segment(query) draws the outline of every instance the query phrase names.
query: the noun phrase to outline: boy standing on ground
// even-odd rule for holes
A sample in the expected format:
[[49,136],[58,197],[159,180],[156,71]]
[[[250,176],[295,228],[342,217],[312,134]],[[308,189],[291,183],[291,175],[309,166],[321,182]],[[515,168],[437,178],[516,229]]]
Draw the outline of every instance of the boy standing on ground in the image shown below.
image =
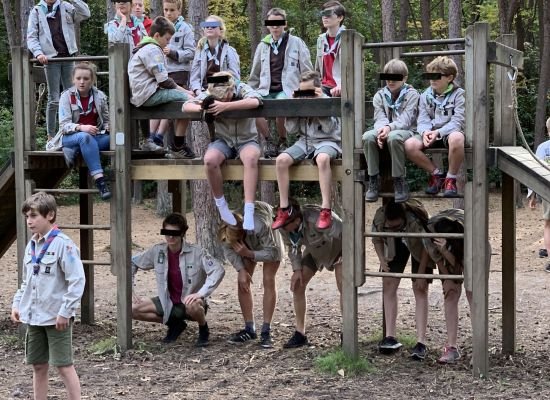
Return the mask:
[[46,124],[48,140],[52,139],[56,133],[56,119],[60,93],[60,85],[66,90],[73,85],[71,81],[73,66],[73,62],[56,62],[50,64],[47,60],[58,57],[72,57],[78,52],[75,29],[81,21],[90,18],[90,11],[87,4],[82,0],[61,1],[57,0],[42,0],[32,8],[29,15],[27,31],[27,47],[38,61],[45,66],[45,72],[48,90],[46,117]]
[[321,11],[322,23],[326,31],[318,37],[316,48],[316,55],[315,70],[320,73],[323,87],[323,92],[328,96],[333,97],[337,97],[341,96],[341,71],[340,48],[341,33],[346,29],[343,23],[346,11],[343,5],[337,1],[329,1],[323,4],[323,10]]
[[366,202],[377,202],[380,184],[379,167],[379,150],[387,145],[391,157],[392,175],[394,186],[394,198],[397,203],[404,202],[409,199],[409,191],[406,179],[404,142],[412,136],[416,128],[419,94],[412,86],[405,83],[408,76],[408,68],[402,60],[392,59],[384,67],[384,72],[381,76],[386,82],[386,86],[375,94],[373,100],[375,124],[374,129],[363,133],[364,154],[366,158],[369,178],[368,189],[365,196]]
[[[420,97],[417,125],[418,133],[405,142],[405,151],[408,158],[431,175],[425,193],[435,195],[443,188],[445,197],[455,197],[458,193],[456,183],[457,174],[464,159],[464,151],[465,105],[464,90],[454,83],[458,70],[454,61],[447,56],[440,56],[428,64],[426,77],[430,80],[430,87],[424,91]],[[446,176],[423,151],[426,148],[447,148],[449,168]]]
[[[276,160],[276,170],[280,201],[280,206],[277,211],[276,218],[272,225],[272,229],[277,229],[286,224],[288,219],[292,215],[292,210],[289,204],[289,169],[296,162],[306,159],[314,159],[319,171],[319,179],[322,201],[321,209],[316,225],[316,229],[328,229],[332,224],[331,197],[332,174],[330,162],[341,155],[341,122],[339,118],[333,117],[313,117],[311,118],[301,118],[287,119],[286,126],[290,133],[298,132],[302,134],[297,142],[278,156]],[[323,96],[319,74],[314,71],[309,71],[302,74],[299,90],[295,92],[295,97],[307,97],[318,98]]]
[[138,21],[142,23],[147,33],[148,34],[149,34],[151,25],[152,25],[152,19],[148,17],[145,13],[143,0],[132,0],[132,14],[136,17]]
[[[174,80],[168,76],[166,58],[163,49],[167,47],[175,31],[174,25],[164,17],[156,17],[151,27],[151,36],[143,38],[128,64],[128,71],[131,94],[130,102],[137,107],[149,107],[176,101],[185,101],[193,97],[191,92],[176,84]],[[175,147],[166,153],[166,158],[195,158],[194,152],[185,144],[185,128],[189,122],[185,119],[179,119],[176,124],[176,135],[174,139]],[[150,136],[142,146],[143,150],[157,150],[159,146],[154,144],[154,139]],[[150,149],[149,144],[157,147]]]
[[25,347],[26,362],[33,365],[33,386],[35,399],[46,399],[48,388],[48,364],[56,367],[66,388],[69,400],[80,399],[81,392],[79,378],[74,368],[72,346],[72,323],[83,293],[85,284],[84,272],[78,249],[71,239],[59,230],[54,224],[56,219],[57,207],[54,197],[43,192],[38,192],[27,199],[23,204],[22,209],[28,228],[33,235],[25,250],[23,262],[23,278],[21,286],[14,296],[11,315],[12,322],[28,324]]
[[168,325],[168,331],[163,343],[173,343],[185,329],[187,325],[185,320],[197,321],[199,332],[196,345],[200,347],[208,346],[209,340],[209,329],[206,319],[208,304],[206,299],[218,287],[224,276],[225,272],[219,261],[212,257],[203,249],[196,245],[186,242],[185,235],[188,228],[187,222],[184,216],[178,213],[174,213],[167,216],[163,221],[161,233],[165,237],[165,242],[157,244],[144,252],[132,258],[132,271],[134,276],[138,268],[144,270],[154,269],[157,286],[157,297],[142,299],[135,295],[132,307],[132,314],[134,319],[144,321],[162,323]]

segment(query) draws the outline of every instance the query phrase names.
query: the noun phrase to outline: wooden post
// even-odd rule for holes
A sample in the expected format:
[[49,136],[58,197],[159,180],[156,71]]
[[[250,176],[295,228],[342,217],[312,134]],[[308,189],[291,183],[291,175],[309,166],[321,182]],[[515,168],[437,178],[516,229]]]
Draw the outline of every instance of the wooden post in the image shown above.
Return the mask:
[[116,44],[109,47],[109,75],[111,130],[111,147],[115,152],[114,170],[115,174],[114,195],[111,201],[111,224],[114,228],[111,232],[111,248],[112,270],[116,271],[117,281],[117,341],[122,351],[132,348],[132,333],[131,304],[132,293],[131,260],[131,179],[130,171],[131,151],[130,107],[128,93],[127,67],[129,51],[129,44]]
[[172,195],[172,208],[173,212],[177,212],[182,213],[184,216],[186,212],[186,182],[188,181],[182,180],[177,181],[173,180],[168,180],[168,190]]
[[471,257],[473,280],[472,323],[473,329],[473,376],[486,377],[488,373],[488,267],[489,263],[488,256],[488,193],[487,174],[488,120],[489,111],[488,102],[488,70],[487,51],[489,36],[488,23],[476,23],[467,29],[465,46],[466,62],[466,80],[465,84],[466,98],[465,112],[466,116],[466,141],[472,148],[473,167],[472,190],[472,201],[466,204],[467,212],[471,212],[474,223],[471,229],[472,242]]
[[32,72],[32,68],[29,59],[29,52],[24,49],[22,56],[22,68],[24,81],[23,82],[23,102],[24,112],[23,116],[25,120],[24,125],[25,126],[24,133],[24,150],[27,151],[36,149],[35,125],[34,121],[35,103],[35,85]]
[[[358,353],[357,328],[357,289],[355,285],[356,257],[355,225],[364,221],[357,221],[356,208],[356,200],[354,166],[355,122],[356,101],[355,62],[356,57],[362,60],[362,50],[356,55],[356,32],[352,30],[345,30],[342,36],[341,49],[341,55],[342,96],[341,100],[342,114],[342,162],[344,173],[342,180],[342,207],[343,211],[342,254],[343,261],[342,278],[342,289],[343,349],[348,356],[357,357]],[[363,99],[361,99],[360,107],[363,107]],[[356,83],[362,87],[364,82]],[[360,238],[364,244],[364,237]]]
[[[95,322],[94,303],[94,265],[84,265],[84,270],[86,283],[81,302],[81,319],[82,323],[91,325]],[[80,193],[79,200],[80,224],[89,225],[93,225],[93,201],[92,194]],[[89,229],[80,229],[80,250],[81,258],[87,260],[93,260],[94,256],[94,252],[93,231]],[[88,168],[79,168],[79,188],[88,188]]]

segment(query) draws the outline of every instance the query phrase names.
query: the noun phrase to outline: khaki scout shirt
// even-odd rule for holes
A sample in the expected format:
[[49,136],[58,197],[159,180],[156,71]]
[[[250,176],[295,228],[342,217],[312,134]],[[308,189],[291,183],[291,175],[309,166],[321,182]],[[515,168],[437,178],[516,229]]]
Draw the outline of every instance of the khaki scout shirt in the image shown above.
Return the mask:
[[[210,296],[220,283],[224,277],[225,271],[219,261],[211,256],[203,249],[197,245],[188,243],[184,241],[179,256],[179,264],[183,283],[182,300],[188,295],[197,293],[204,298]],[[134,276],[138,269],[147,270],[154,269],[157,286],[157,293],[164,311],[163,323],[167,322],[173,306],[168,289],[168,245],[165,243],[160,243],[132,258],[132,275]]]

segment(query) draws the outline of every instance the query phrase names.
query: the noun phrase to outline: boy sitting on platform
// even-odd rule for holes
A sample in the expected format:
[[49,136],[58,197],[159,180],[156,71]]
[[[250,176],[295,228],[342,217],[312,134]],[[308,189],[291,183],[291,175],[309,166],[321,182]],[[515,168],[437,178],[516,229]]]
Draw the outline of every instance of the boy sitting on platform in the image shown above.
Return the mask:
[[386,86],[377,92],[373,98],[375,124],[373,129],[364,133],[363,138],[364,153],[366,158],[369,178],[368,189],[365,196],[366,202],[377,202],[380,184],[379,169],[379,150],[387,144],[391,159],[395,198],[396,203],[404,202],[409,199],[409,191],[406,179],[404,142],[415,134],[419,94],[412,86],[405,83],[408,76],[408,68],[402,60],[392,59],[384,67],[384,73],[380,75],[381,80],[386,80]]
[[[288,133],[301,132],[302,134],[297,142],[278,156],[276,160],[276,172],[280,199],[280,203],[275,220],[272,225],[272,229],[277,229],[285,225],[293,210],[289,205],[289,169],[294,163],[306,159],[313,159],[319,168],[319,179],[322,201],[321,210],[316,225],[317,229],[328,229],[332,224],[331,198],[332,173],[330,164],[331,160],[341,156],[341,122],[339,118],[333,117],[313,117],[311,118],[301,118],[287,119],[286,124]],[[302,74],[299,89],[294,92],[294,97],[307,98],[316,98],[324,96],[321,86],[320,73],[313,71],[307,71]]]
[[[145,37],[138,46],[128,65],[128,71],[131,94],[130,102],[137,107],[143,106],[148,107],[175,101],[185,101],[193,97],[191,92],[178,85],[168,75],[166,60],[163,50],[169,43],[175,31],[174,25],[164,17],[156,17],[151,27],[151,37]],[[167,158],[194,158],[195,156],[191,149],[185,144],[185,133],[188,123],[187,119],[179,119],[176,124],[175,149],[169,149],[166,155]],[[158,150],[159,146],[155,145],[153,137],[149,137],[143,146],[143,150]]]
[[[444,197],[453,197],[457,195],[456,177],[464,159],[464,129],[465,125],[464,90],[454,83],[458,70],[454,61],[448,57],[440,56],[428,64],[425,76],[430,82],[430,87],[420,95],[419,112],[417,122],[417,134],[405,141],[405,151],[408,158],[431,175],[425,193],[435,195],[444,187]],[[422,150],[430,148],[448,148],[448,159],[449,167],[446,176]]]
[[111,2],[115,3],[116,14],[114,19],[105,24],[104,29],[105,32],[108,36],[108,44],[119,43],[129,43],[130,55],[131,55],[136,46],[139,44],[143,37],[148,36],[148,32],[145,28],[141,20],[132,14],[132,0],[114,0]]
[[237,84],[231,72],[221,71],[208,78],[208,90],[202,93],[194,100],[186,102],[183,107],[183,112],[198,112],[203,111],[206,121],[213,120],[215,128],[215,135],[204,156],[204,162],[207,178],[222,220],[233,227],[238,223],[229,208],[223,193],[223,178],[220,166],[228,159],[240,158],[243,165],[244,211],[243,230],[254,230],[254,203],[256,194],[258,175],[258,162],[260,155],[260,147],[258,143],[256,126],[254,118],[231,118],[217,117],[222,113],[227,111],[253,109],[259,107],[262,103],[262,96],[244,83]]

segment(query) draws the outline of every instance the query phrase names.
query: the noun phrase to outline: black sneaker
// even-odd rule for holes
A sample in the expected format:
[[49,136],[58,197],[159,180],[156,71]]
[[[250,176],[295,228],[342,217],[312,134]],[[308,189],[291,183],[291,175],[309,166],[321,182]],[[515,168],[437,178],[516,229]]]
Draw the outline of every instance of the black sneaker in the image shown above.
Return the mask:
[[96,180],[96,186],[99,192],[99,194],[102,200],[109,200],[112,196],[112,194],[107,184],[104,180]]
[[545,266],[544,270],[546,270],[544,271],[550,273],[550,263],[549,263]]
[[396,338],[391,336],[386,336],[383,340],[379,342],[378,346],[380,353],[385,354],[391,354],[395,352],[401,348],[402,344],[398,342]]
[[367,191],[365,195],[365,201],[368,202],[376,202],[378,199],[379,190],[380,184],[380,180],[379,175],[374,175],[376,176],[369,176],[368,186]]
[[297,331],[295,331],[293,336],[288,340],[288,342],[283,345],[283,348],[296,348],[304,346],[309,344],[309,343],[306,336]]
[[262,332],[260,336],[260,346],[264,348],[272,348],[273,346],[273,342],[270,333],[270,331],[265,331],[267,332]]
[[195,153],[186,145],[184,145],[180,148],[168,148],[167,153],[166,151],[165,157],[169,159],[192,159],[196,157]]
[[167,344],[175,342],[184,330],[186,329],[187,325],[184,320],[178,320],[174,321],[168,321],[167,326],[168,324],[168,328],[167,335],[162,340],[163,343]]
[[198,338],[196,342],[196,346],[199,347],[204,347],[208,346],[209,342],[209,328],[207,324],[203,327],[199,326],[199,333]]
[[541,250],[540,248],[538,254],[540,258],[543,258],[548,257],[548,253],[547,249],[543,248]]
[[406,180],[402,177],[395,177],[393,178],[394,184],[394,199],[395,203],[401,203],[405,202],[410,199],[408,198],[410,197],[408,184]]
[[427,351],[427,346],[420,342],[417,342],[413,349],[411,351],[411,358],[415,360],[421,361],[425,359]]
[[228,340],[229,343],[235,344],[244,343],[250,340],[255,339],[257,338],[257,334],[255,332],[251,332],[245,329],[244,329],[240,331],[231,336]]

